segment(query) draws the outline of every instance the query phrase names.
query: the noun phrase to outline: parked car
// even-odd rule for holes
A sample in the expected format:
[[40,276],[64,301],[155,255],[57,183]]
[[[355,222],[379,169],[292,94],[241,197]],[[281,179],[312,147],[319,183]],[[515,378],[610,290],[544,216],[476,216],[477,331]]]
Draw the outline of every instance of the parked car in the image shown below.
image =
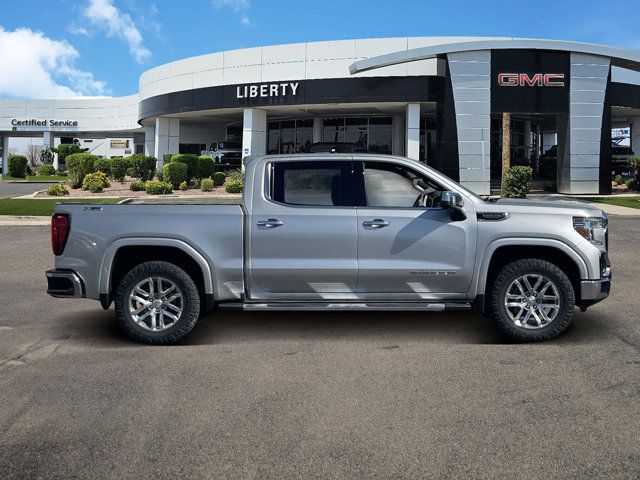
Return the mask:
[[335,142],[319,142],[312,145],[309,150],[309,153],[367,153],[367,148],[357,143]]
[[162,204],[89,205],[65,203],[56,205],[51,225],[55,269],[46,272],[49,294],[56,297],[84,297],[100,301],[105,310],[115,301],[117,321],[124,332],[137,341],[149,343],[172,343],[190,332],[200,316],[213,309],[346,311],[355,310],[428,311],[472,308],[481,313],[510,338],[521,341],[548,340],[563,332],[572,320],[575,306],[583,310],[609,296],[611,272],[607,249],[607,216],[599,209],[587,203],[504,199],[496,201],[485,200],[428,166],[405,158],[378,155],[306,154],[247,158],[243,201],[233,205]]
[[214,159],[215,163],[232,165],[236,166],[240,166],[242,162],[242,147],[241,142],[231,141],[226,141],[222,142],[213,142],[210,146],[209,150],[205,150],[200,153],[204,156],[209,156]]

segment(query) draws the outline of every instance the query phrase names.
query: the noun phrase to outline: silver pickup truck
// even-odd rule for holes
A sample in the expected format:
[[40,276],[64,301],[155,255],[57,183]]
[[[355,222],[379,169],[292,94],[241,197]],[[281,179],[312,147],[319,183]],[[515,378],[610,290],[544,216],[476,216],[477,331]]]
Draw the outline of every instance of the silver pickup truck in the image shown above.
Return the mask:
[[117,321],[126,334],[139,342],[171,344],[191,331],[199,317],[215,308],[237,308],[247,310],[416,310],[475,309],[513,340],[528,341],[551,339],[567,328],[577,307],[583,310],[608,296],[611,278],[606,214],[586,204],[561,201],[485,200],[428,166],[403,158],[362,154],[327,154],[253,157],[246,162],[245,192],[239,204],[141,204],[119,205],[57,204],[50,228],[56,268],[47,272],[49,294],[56,297],[83,297],[99,300],[105,310],[115,301]]

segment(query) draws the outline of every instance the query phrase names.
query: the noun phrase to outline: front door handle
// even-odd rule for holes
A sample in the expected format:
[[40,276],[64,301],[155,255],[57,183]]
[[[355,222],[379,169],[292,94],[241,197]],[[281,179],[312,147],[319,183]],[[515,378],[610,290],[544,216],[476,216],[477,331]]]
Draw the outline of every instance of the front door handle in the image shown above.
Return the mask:
[[378,229],[383,228],[390,225],[390,223],[383,219],[381,219],[377,218],[379,219],[375,219],[368,221],[364,221],[362,224],[365,229]]
[[257,221],[257,226],[267,228],[273,228],[278,227],[284,225],[284,222],[277,219],[271,218],[270,219]]

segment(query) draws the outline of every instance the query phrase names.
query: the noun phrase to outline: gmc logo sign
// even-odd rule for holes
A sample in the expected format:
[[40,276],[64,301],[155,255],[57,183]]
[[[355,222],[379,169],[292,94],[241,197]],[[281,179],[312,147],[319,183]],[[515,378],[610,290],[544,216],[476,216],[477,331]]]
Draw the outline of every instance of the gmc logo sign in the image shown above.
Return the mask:
[[564,79],[566,75],[557,73],[549,73],[547,74],[537,73],[532,76],[526,73],[500,73],[498,76],[498,83],[500,86],[511,87],[516,86],[543,87],[564,87],[565,85]]

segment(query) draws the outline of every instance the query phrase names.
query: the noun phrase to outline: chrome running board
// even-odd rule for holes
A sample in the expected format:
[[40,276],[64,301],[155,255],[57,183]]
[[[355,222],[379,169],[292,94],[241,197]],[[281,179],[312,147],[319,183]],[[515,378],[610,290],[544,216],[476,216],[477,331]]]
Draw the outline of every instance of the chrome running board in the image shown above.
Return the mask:
[[417,302],[345,302],[341,303],[335,302],[328,302],[324,303],[314,302],[280,302],[258,303],[237,303],[220,303],[218,308],[229,309],[241,309],[247,311],[353,311],[371,310],[384,311],[390,310],[393,311],[441,311],[453,309],[464,310],[469,310],[472,306],[467,303],[439,303]]

